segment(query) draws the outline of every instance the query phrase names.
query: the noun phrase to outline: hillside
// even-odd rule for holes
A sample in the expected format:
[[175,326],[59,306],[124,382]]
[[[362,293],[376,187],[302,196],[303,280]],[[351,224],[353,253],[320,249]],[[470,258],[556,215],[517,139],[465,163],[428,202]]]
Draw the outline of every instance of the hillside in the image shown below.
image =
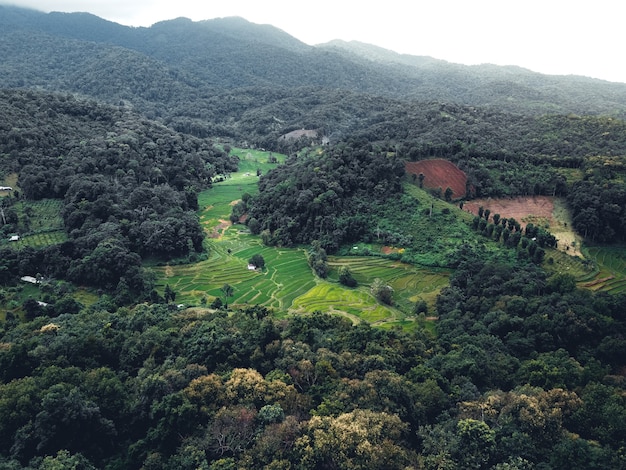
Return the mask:
[[[322,87],[405,100],[438,101],[476,106],[493,106],[520,113],[562,113],[626,115],[626,85],[582,78],[546,76],[518,68],[489,66],[470,67],[424,58],[401,56],[365,45],[334,44],[311,47],[268,25],[256,25],[237,17],[195,22],[182,18],[155,24],[149,28],[124,27],[86,14],[48,14],[2,6],[0,10],[0,48],[4,59],[0,67],[0,86],[42,86],[47,89],[89,94],[114,103],[126,99],[145,110],[156,107],[158,115],[168,116],[167,108],[161,103],[190,102],[212,95],[216,90],[246,87]],[[138,91],[137,83],[144,83]],[[114,60],[103,61],[104,56]]]
[[544,75],[516,66],[499,66],[488,64],[466,66],[432,58],[400,54],[371,45],[354,41],[348,42],[336,40],[317,47],[344,54],[346,58],[360,57],[373,64],[384,64],[393,73],[407,74],[420,80],[420,84],[410,96],[415,99],[424,100],[429,99],[478,106],[492,106],[515,112],[530,112],[538,114],[575,112],[581,114],[596,113],[623,116],[622,112],[624,104],[624,84],[608,82],[585,77]]
[[0,120],[2,127],[0,138],[0,178],[17,175],[16,188],[2,200],[3,214],[1,232],[7,240],[10,234],[31,232],[28,212],[19,217],[14,207],[20,200],[37,201],[44,199],[62,200],[63,229],[68,239],[63,244],[44,247],[40,253],[22,249],[14,254],[9,246],[2,246],[3,267],[14,275],[38,273],[112,291],[121,284],[140,298],[146,298],[154,286],[141,269],[142,258],[153,256],[165,258],[184,255],[192,256],[202,250],[203,234],[195,213],[197,209],[197,193],[210,185],[213,178],[219,174],[224,175],[236,169],[236,162],[210,142],[180,134],[121,107],[112,107],[63,95],[14,90],[0,91]]
[[128,28],[88,14],[60,14],[0,6],[0,468],[13,470],[94,469],[190,470],[463,469],[497,470],[626,469],[626,109],[626,86],[578,77],[548,77],[515,67],[466,67],[429,58],[403,56],[364,44],[335,42],[310,47],[276,28],[233,18],[195,22],[181,17],[145,28]]

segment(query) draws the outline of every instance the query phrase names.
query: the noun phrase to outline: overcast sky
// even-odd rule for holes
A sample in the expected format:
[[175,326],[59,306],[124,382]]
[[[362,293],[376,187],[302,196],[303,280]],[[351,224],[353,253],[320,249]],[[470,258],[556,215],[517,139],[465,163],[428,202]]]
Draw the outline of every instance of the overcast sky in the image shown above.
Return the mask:
[[322,43],[333,39],[356,40],[373,44],[401,53],[430,56],[452,62],[467,64],[491,63],[501,65],[516,65],[547,74],[573,74],[626,83],[626,30],[624,23],[626,4],[621,0],[428,0],[395,0],[377,1],[317,0],[305,3],[285,0],[0,0],[0,2],[29,7],[44,11],[85,11],[121,24],[135,26],[149,26],[159,21],[185,16],[195,21],[230,16],[240,16],[254,23],[270,24],[311,45]]

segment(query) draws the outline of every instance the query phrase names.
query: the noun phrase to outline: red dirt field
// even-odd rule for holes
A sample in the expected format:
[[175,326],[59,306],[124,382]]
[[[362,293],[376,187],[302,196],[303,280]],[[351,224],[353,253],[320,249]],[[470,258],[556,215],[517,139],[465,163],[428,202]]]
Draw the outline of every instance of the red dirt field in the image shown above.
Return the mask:
[[407,162],[405,166],[406,172],[417,175],[421,173],[425,176],[423,183],[424,187],[431,189],[436,189],[441,188],[442,194],[449,187],[453,192],[452,198],[456,199],[464,197],[466,193],[466,186],[467,178],[464,172],[451,162],[443,159],[431,159],[415,162]]

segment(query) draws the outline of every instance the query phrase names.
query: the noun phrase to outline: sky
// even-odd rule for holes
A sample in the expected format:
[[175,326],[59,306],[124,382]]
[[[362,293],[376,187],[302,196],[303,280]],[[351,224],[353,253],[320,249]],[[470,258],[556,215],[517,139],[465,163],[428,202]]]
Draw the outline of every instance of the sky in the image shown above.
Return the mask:
[[42,11],[88,12],[105,19],[129,26],[149,26],[160,21],[182,17],[197,21],[232,16],[240,16],[253,23],[273,25],[307,44],[314,45],[336,39],[361,41],[401,53],[426,56],[468,65],[487,63],[499,65],[515,65],[545,74],[580,75],[611,81],[626,83],[626,29],[623,24],[626,7],[621,0],[393,0],[378,1],[318,0],[305,3],[283,0],[0,0],[0,3],[29,7]]

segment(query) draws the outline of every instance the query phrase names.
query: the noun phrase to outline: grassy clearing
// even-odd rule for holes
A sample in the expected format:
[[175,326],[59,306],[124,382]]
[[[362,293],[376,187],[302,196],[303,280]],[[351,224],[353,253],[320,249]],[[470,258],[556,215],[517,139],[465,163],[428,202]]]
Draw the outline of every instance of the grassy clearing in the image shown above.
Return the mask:
[[[431,307],[439,290],[448,283],[449,272],[421,269],[412,265],[377,257],[356,256],[334,257],[329,258],[330,274],[328,280],[322,280],[314,276],[308,264],[305,251],[301,248],[288,249],[263,246],[258,237],[250,235],[244,225],[231,225],[228,221],[232,206],[244,193],[255,194],[257,190],[257,169],[264,173],[276,165],[267,162],[268,153],[238,149],[233,149],[230,153],[240,156],[240,170],[199,195],[200,219],[209,237],[206,243],[210,254],[207,260],[189,265],[153,267],[161,292],[167,284],[177,293],[176,302],[186,305],[210,304],[217,296],[235,307],[251,304],[263,305],[276,311],[294,313],[320,311],[346,316],[353,321],[367,321],[379,326],[413,329],[421,325],[411,319],[413,304],[418,300],[425,300]],[[394,307],[381,305],[370,293],[369,286],[377,278],[382,279],[394,288]],[[343,265],[347,265],[359,283],[359,288],[349,289],[337,283],[337,269]],[[256,253],[264,257],[266,268],[262,271],[250,271],[246,263]],[[233,295],[226,300],[222,288],[226,283],[233,287]],[[280,163],[285,160],[283,155],[275,155]]]
[[348,268],[360,285],[370,285],[374,279],[379,278],[384,281],[394,289],[394,300],[398,308],[407,314],[411,312],[414,304],[419,300],[424,300],[433,312],[436,297],[441,289],[449,283],[449,272],[444,270],[425,269],[409,264],[384,258],[354,256],[354,257],[329,257],[330,279],[338,278],[338,270],[343,266]]
[[[49,296],[46,292],[45,287],[27,282],[21,282],[14,286],[0,288],[0,321],[5,321],[7,313],[10,313],[16,318],[24,319],[25,311],[24,313],[23,305],[26,300],[31,299],[50,302]],[[82,288],[78,288],[70,295],[84,306],[89,306],[95,303],[99,297],[89,290]]]
[[563,198],[554,198],[554,207],[552,217],[555,223],[548,229],[558,240],[558,246],[560,250],[566,251],[569,255],[583,257],[583,255],[580,249],[583,244],[583,238],[573,230],[573,226],[570,213]]
[[[274,163],[268,163],[269,153],[253,150],[233,148],[229,154],[239,157],[239,171],[230,175],[224,181],[216,182],[214,187],[220,190],[210,190],[202,192],[199,196],[198,201],[200,209],[200,220],[207,233],[213,236],[219,236],[224,229],[231,211],[231,206],[239,200],[244,193],[255,195],[258,191],[257,183],[259,178],[257,172],[265,173],[278,165]],[[285,161],[286,156],[278,154],[272,154],[280,164]]]
[[62,243],[68,239],[64,230],[57,230],[48,232],[23,236],[14,246],[21,248],[28,246],[35,248],[39,248]]
[[55,199],[44,199],[37,201],[19,201],[13,207],[18,216],[18,229],[22,236],[18,242],[14,242],[12,246],[19,248],[28,247],[39,248],[61,243],[68,239],[63,226],[63,221],[61,217],[62,201]]

